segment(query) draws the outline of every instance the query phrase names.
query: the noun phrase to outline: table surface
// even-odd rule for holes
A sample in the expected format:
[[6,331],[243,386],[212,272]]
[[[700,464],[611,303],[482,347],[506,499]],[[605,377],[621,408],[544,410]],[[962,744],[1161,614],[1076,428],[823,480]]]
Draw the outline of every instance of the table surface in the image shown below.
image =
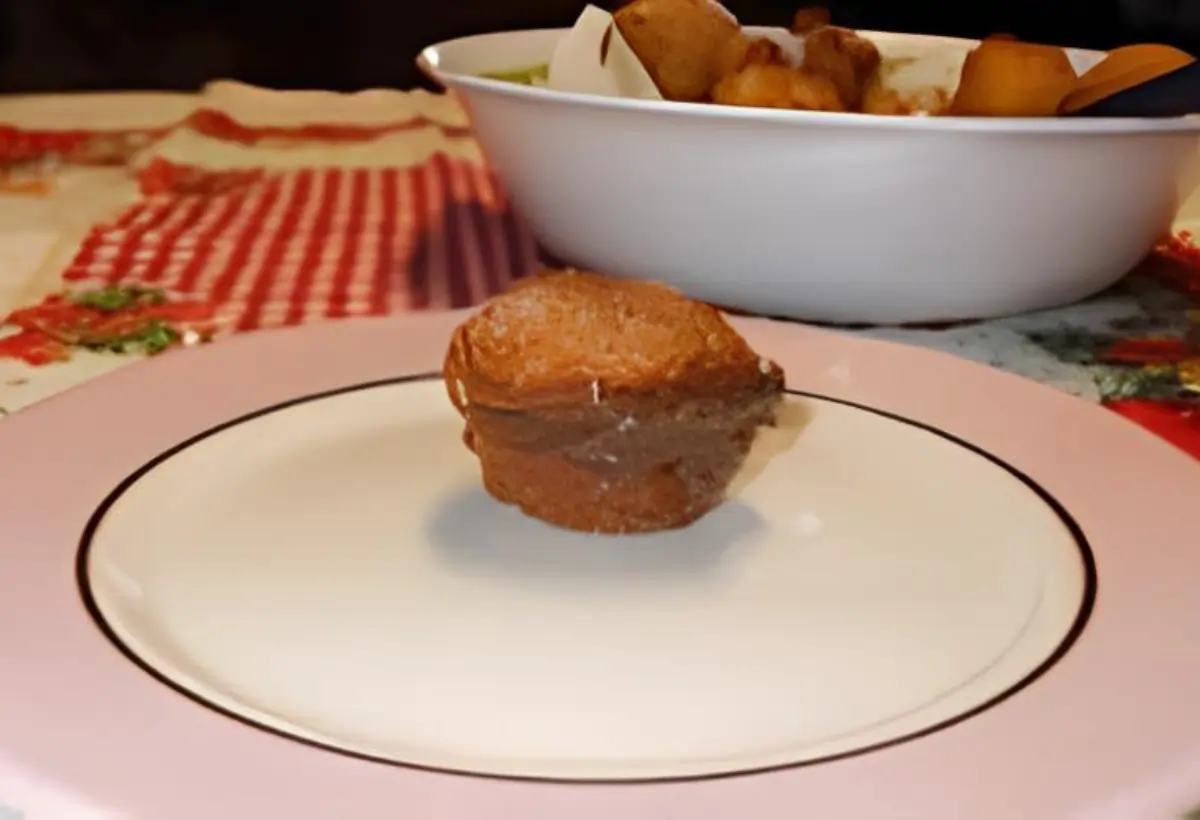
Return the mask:
[[[1104,379],[1115,375],[1072,348],[1090,339],[1126,337],[1136,325],[1155,325],[1155,334],[1177,335],[1185,330],[1185,299],[1138,282],[1067,308],[938,330],[889,328],[848,331],[935,348],[1015,372],[1098,402],[1105,394]],[[0,312],[26,305],[63,286],[61,275],[90,225],[137,200],[137,186],[124,168],[72,168],[59,173],[54,191],[43,197],[0,195]],[[31,128],[110,128],[129,123],[142,126],[173,122],[198,106],[218,106],[244,119],[260,100],[232,84],[219,84],[218,92],[199,95],[161,94],[109,94],[0,98],[0,122]],[[17,361],[0,359],[0,409],[10,413],[79,382],[130,362],[128,357],[81,353],[62,366],[31,368]],[[346,95],[274,94],[273,100],[300,98],[283,104],[281,117],[327,121],[350,117],[368,121],[388,116],[388,106],[377,101],[358,107],[345,103]],[[401,136],[388,159],[402,165],[417,164],[436,150],[447,150],[477,161],[477,153],[462,150],[463,138],[438,133],[421,145],[428,134]],[[1182,207],[1177,225],[1181,229],[1200,229],[1200,191]],[[171,137],[163,153],[186,153],[191,145]]]
[[[134,157],[134,167],[146,167],[157,158],[185,164],[212,165],[218,170],[270,167],[283,172],[281,198],[302,198],[321,186],[344,192],[324,221],[315,205],[296,218],[302,245],[246,252],[301,257],[296,276],[321,276],[322,255],[311,250],[324,243],[368,237],[372,243],[358,248],[377,268],[387,265],[396,246],[377,226],[390,217],[407,226],[390,208],[389,186],[411,183],[435,201],[438,190],[450,205],[438,205],[431,213],[453,210],[456,197],[499,198],[456,105],[421,93],[374,92],[364,95],[265,92],[224,82],[197,94],[112,94],[0,98],[0,125],[32,130],[170,129],[197,110],[219,111],[244,124],[257,118],[256,127],[288,128],[310,123],[340,123],[375,130],[369,152],[349,144],[286,150],[287,160],[267,145],[217,139],[199,129],[173,128],[158,145]],[[1152,394],[1164,367],[1139,346],[1145,338],[1179,340],[1191,329],[1196,298],[1141,276],[1083,303],[1051,311],[940,329],[874,328],[846,332],[931,347],[1020,374],[1090,400],[1111,403]],[[52,190],[39,196],[0,193],[0,317],[68,287],[91,286],[91,268],[108,264],[95,249],[142,219],[174,220],[172,216],[153,217],[129,167],[64,167],[54,172]],[[74,385],[136,361],[138,357],[79,350],[64,362],[35,367],[13,358],[0,358],[0,415],[13,413]],[[442,268],[430,267],[422,295],[374,302],[365,290],[361,316],[450,305],[452,287],[436,279],[453,265],[454,248],[442,248]],[[1153,816],[1138,801],[1170,808],[1178,817],[1182,789],[1194,789],[1200,772],[1169,773],[1112,817]],[[313,311],[287,304],[279,306],[277,325],[356,314],[355,275],[329,268],[333,282],[345,273],[348,288],[340,306]],[[1200,233],[1200,193],[1183,205],[1176,228]],[[477,227],[480,242],[527,242],[507,227]],[[1124,342],[1135,352],[1123,362],[1097,355],[1097,351]],[[246,329],[272,326],[273,306],[268,301],[254,321],[238,320]],[[1200,366],[1190,383],[1176,360],[1173,384],[1200,390]],[[8,790],[24,788],[0,769],[0,797],[19,802]],[[322,177],[303,165],[336,164],[346,170]],[[236,192],[213,202],[245,205]],[[337,233],[343,221],[353,223],[354,237]],[[0,820],[24,815],[0,805]],[[186,218],[203,226],[208,217],[197,211]],[[508,275],[518,275],[522,262],[514,257]],[[156,244],[149,255],[158,259],[166,253]],[[0,339],[14,330],[0,324]],[[1188,360],[1200,365],[1200,350]],[[182,241],[169,252],[183,251]],[[353,209],[360,197],[367,205]]]

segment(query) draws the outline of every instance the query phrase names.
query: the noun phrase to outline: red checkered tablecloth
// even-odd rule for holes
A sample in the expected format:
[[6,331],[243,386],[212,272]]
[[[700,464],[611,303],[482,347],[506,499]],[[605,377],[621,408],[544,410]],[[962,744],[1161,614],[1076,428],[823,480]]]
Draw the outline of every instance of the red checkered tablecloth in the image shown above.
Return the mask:
[[153,194],[110,221],[92,228],[63,277],[77,287],[92,284],[138,284],[156,287],[214,306],[223,329],[240,331],[287,326],[317,320],[466,306],[482,301],[537,265],[536,245],[488,169],[436,153],[429,162],[410,168],[303,169],[252,175],[216,191]]

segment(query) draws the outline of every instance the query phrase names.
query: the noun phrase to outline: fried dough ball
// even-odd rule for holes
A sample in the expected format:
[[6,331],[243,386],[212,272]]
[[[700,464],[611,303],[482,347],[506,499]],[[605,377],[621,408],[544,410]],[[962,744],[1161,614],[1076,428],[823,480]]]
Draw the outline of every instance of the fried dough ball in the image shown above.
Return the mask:
[[565,272],[526,278],[492,300],[455,330],[444,360],[443,377],[448,398],[464,420],[464,443],[478,457],[485,489],[492,497],[556,526],[579,531],[614,534],[658,531],[686,526],[724,502],[728,488],[742,468],[759,428],[773,424],[782,396],[785,375],[777,365],[759,356],[714,307],[691,300],[663,285],[584,272]]
[[863,96],[861,113],[887,116],[940,115],[945,113],[950,103],[949,95],[944,89],[933,87],[902,93],[885,85],[881,79],[877,78],[868,84]]
[[786,65],[751,63],[735,73],[725,76],[713,90],[713,101],[719,104],[752,107],[800,110],[842,112],[847,110],[835,85],[829,78]]
[[866,88],[876,77],[881,61],[879,53],[873,44],[851,31],[826,26],[828,15],[816,8],[799,12],[794,27],[812,29],[806,38],[803,65],[798,67],[791,63],[779,44],[767,38],[750,40],[738,69],[724,76],[713,89],[712,100],[718,104],[800,110],[843,112],[856,110],[861,103]]
[[831,80],[838,92],[846,110],[857,110],[861,106],[865,90],[877,73],[882,61],[880,53],[874,44],[852,31],[835,27],[824,26],[813,31],[805,37],[803,68],[809,73],[823,76]]
[[766,38],[755,38],[749,44],[738,70],[748,65],[754,64],[767,65],[789,65],[781,46],[773,40]]
[[879,80],[870,83],[864,91],[861,106],[862,113],[887,116],[907,116],[913,113],[912,107],[901,96],[896,90],[887,87]]
[[664,98],[675,101],[696,102],[707,99],[715,84],[724,76],[741,66],[750,42],[737,21],[725,8],[712,0],[634,0],[614,13],[614,19],[621,34],[649,73]]
[[797,10],[793,18],[793,22],[790,28],[791,33],[802,36],[823,27],[829,26],[831,21],[830,12],[825,7],[805,7]]
[[1060,104],[1076,83],[1077,76],[1063,48],[993,38],[985,40],[969,53],[963,66],[959,85],[950,107],[950,114],[961,116],[996,116],[1019,117],[1052,116],[1056,114]]

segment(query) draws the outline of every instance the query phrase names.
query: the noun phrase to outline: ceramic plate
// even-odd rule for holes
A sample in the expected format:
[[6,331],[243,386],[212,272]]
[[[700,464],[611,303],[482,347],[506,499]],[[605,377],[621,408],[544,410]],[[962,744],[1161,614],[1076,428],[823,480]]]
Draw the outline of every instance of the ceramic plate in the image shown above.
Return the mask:
[[41,778],[42,792],[98,817],[394,817],[397,805],[424,817],[797,817],[1046,818],[1109,811],[1161,783],[1200,751],[1200,706],[1192,696],[1200,616],[1186,581],[1195,539],[1184,513],[1200,489],[1197,464],[1119,418],[1040,386],[938,354],[766,322],[740,323],[751,342],[787,369],[790,392],[778,427],[761,436],[729,502],[689,529],[630,538],[559,531],[489,499],[436,371],[458,313],[262,334],[169,356],[104,378],[4,421],[0,435],[3,486],[0,703],[23,705],[0,713],[0,770]]

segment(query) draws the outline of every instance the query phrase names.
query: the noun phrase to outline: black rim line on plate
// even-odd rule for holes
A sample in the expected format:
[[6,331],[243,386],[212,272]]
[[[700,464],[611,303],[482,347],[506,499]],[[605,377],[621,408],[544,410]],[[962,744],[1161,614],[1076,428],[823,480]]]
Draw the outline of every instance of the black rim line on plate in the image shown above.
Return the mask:
[[417,763],[355,751],[303,737],[262,723],[197,695],[142,659],[110,627],[94,598],[88,576],[88,557],[96,534],[107,513],[128,489],[159,465],[183,451],[227,429],[288,408],[341,395],[403,384],[442,378],[438,372],[377,380],[331,389],[277,403],[214,426],[175,445],[144,463],[109,492],[90,516],[81,535],[75,563],[76,584],[83,604],[94,625],[124,657],[152,678],[193,703],[238,723],[306,746],[366,762],[419,771],[503,781],[584,785],[625,785],[698,782],[771,773],[816,766],[885,750],[935,734],[982,714],[1024,690],[1047,673],[1069,652],[1086,628],[1096,602],[1098,578],[1094,554],[1080,525],[1057,499],[1025,473],[983,449],[939,428],[892,413],[850,401],[799,390],[784,390],[787,394],[836,404],[860,410],[928,432],[976,454],[1015,477],[1055,513],[1076,543],[1084,573],[1084,591],[1075,619],[1055,650],[1029,673],[1004,690],[972,708],[943,721],[905,735],[831,755],[806,760],[706,774],[631,778],[581,778],[499,774]]

